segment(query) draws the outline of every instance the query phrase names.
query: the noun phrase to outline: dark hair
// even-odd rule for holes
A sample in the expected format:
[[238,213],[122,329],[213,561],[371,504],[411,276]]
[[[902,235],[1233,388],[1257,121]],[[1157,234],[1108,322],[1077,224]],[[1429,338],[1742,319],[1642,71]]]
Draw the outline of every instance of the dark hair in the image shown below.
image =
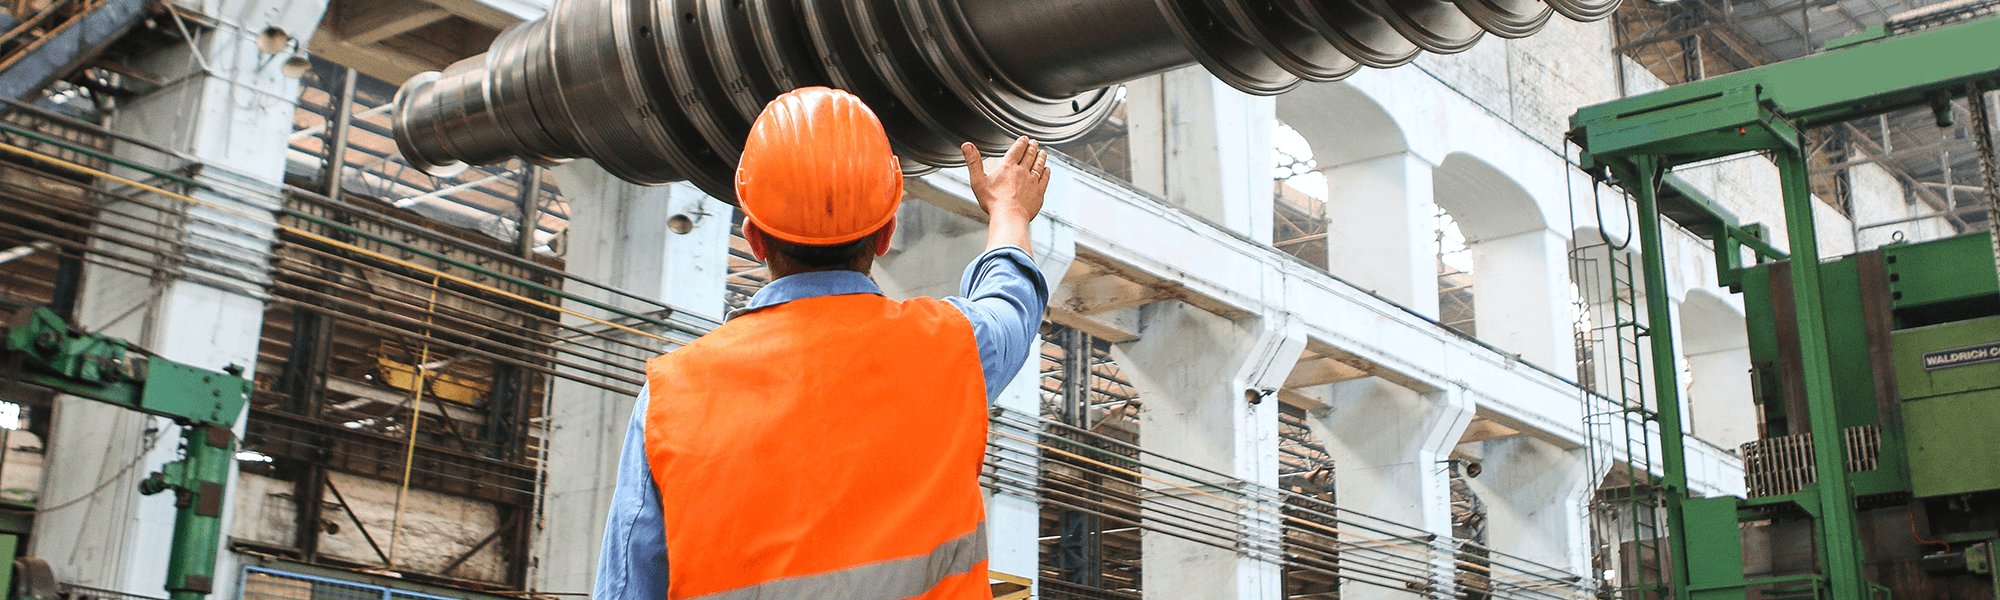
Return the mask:
[[833,245],[808,245],[798,244],[772,238],[767,238],[770,249],[773,253],[782,254],[800,266],[812,269],[826,269],[842,267],[850,264],[864,253],[873,251],[877,232],[852,241]]

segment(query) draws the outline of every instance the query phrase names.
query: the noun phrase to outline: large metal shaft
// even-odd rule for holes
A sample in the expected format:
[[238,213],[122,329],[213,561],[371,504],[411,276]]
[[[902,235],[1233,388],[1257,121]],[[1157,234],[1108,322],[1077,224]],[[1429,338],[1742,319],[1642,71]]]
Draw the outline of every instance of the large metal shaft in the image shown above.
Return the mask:
[[732,200],[731,175],[750,125],[767,100],[796,87],[822,85],[854,91],[876,109],[908,173],[961,164],[960,141],[997,153],[1019,134],[1054,143],[1075,139],[1106,117],[1120,82],[1196,63],[1245,93],[1282,94],[1303,81],[1337,81],[1364,66],[1386,68],[1408,63],[1421,51],[1448,53],[1465,50],[1485,33],[1515,38],[1536,32],[1554,11],[1576,20],[1600,19],[1618,0],[1156,0],[557,0],[546,16],[503,31],[487,53],[409,79],[398,93],[393,118],[397,144],[408,162],[431,172],[464,163],[489,164],[517,157],[549,166],[571,158],[590,158],[621,179],[645,185],[689,180],[718,199]]

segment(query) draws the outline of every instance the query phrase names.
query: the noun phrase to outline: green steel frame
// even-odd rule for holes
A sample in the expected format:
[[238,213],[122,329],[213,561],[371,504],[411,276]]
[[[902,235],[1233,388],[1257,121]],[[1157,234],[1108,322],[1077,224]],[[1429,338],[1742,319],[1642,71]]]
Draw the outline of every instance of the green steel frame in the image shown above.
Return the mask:
[[225,488],[238,441],[231,428],[247,404],[252,385],[234,367],[218,373],[139,353],[122,340],[76,331],[46,308],[21,312],[0,331],[0,384],[25,384],[173,419],[182,428],[182,459],[168,463],[141,483],[142,494],[174,493],[177,512],[165,586],[172,600],[200,600],[213,590],[215,565],[223,538],[221,516],[226,499]]
[[[1879,597],[1880,589],[1864,579],[1854,503],[1842,455],[1841,430],[1835,419],[1816,236],[1801,130],[1913,107],[1946,106],[1950,99],[2000,85],[2000,20],[1990,18],[1898,36],[1858,41],[1841,49],[1581,109],[1571,119],[1570,139],[1582,148],[1580,166],[1602,179],[1610,179],[1633,195],[1640,213],[1639,228],[1652,350],[1656,411],[1649,416],[1659,424],[1674,598],[1724,597],[1691,582],[1686,468],[1660,219],[1666,217],[1714,244],[1722,283],[1735,284],[1747,259],[1774,260],[1786,257],[1767,242],[1760,227],[1739,225],[1734,217],[1673,181],[1668,171],[1678,166],[1746,152],[1767,151],[1779,166],[1790,256],[1803,258],[1790,264],[1811,432],[1818,483],[1783,499],[1815,517],[1820,539],[1821,576],[1807,583],[1839,600]],[[1696,514],[1717,512],[1704,504]],[[1739,582],[1733,597],[1742,598]]]

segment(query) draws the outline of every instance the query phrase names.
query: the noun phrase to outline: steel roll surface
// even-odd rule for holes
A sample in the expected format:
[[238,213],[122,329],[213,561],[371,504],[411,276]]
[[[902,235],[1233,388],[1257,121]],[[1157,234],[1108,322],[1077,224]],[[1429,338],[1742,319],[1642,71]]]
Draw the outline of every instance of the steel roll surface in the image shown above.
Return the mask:
[[518,158],[545,165],[587,157],[624,180],[651,185],[687,179],[716,198],[734,201],[730,182],[745,136],[765,102],[795,87],[821,85],[851,90],[876,109],[908,174],[963,164],[957,143],[969,140],[988,153],[1000,152],[1018,135],[1056,144],[1078,138],[1110,114],[1118,83],[1198,63],[1229,85],[1252,94],[1279,94],[1308,81],[1337,81],[1365,67],[1388,68],[1407,63],[1423,51],[1446,53],[1466,50],[1485,33],[1511,38],[1533,34],[1554,12],[1579,20],[1602,18],[1618,0],[566,0],[558,0],[545,16],[503,31],[488,52],[408,80],[396,96],[393,120],[398,148],[412,165],[433,172]]

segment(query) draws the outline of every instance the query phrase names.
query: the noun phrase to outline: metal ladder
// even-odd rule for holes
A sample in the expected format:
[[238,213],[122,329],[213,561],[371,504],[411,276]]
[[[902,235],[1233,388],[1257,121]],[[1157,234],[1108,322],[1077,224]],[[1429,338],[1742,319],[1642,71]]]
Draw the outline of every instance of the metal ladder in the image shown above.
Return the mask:
[[1601,599],[1654,600],[1667,597],[1667,559],[1660,520],[1661,489],[1652,464],[1653,410],[1649,409],[1643,339],[1650,334],[1639,306],[1633,255],[1601,243],[1579,247],[1571,253],[1572,271],[1584,309],[1608,321],[1602,324],[1579,320],[1576,330],[1580,370],[1579,380],[1583,382],[1589,456],[1595,471],[1606,473],[1611,485],[1601,489],[1589,508],[1599,571],[1613,570],[1616,578],[1599,588]]

